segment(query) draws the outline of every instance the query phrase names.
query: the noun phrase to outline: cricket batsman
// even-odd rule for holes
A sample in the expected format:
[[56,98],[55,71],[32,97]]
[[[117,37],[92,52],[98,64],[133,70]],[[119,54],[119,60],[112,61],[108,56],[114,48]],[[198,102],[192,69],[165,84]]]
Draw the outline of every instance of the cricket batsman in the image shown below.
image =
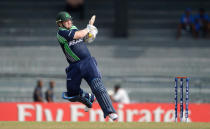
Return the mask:
[[[89,108],[91,109],[95,96],[104,114],[104,118],[108,117],[114,121],[118,118],[118,117],[105,87],[102,82],[102,78],[97,66],[97,63],[94,57],[92,57],[85,43],[90,43],[94,41],[98,32],[97,28],[93,25],[95,20],[95,15],[91,18],[87,27],[79,31],[76,26],[73,25],[72,19],[69,13],[63,11],[57,14],[56,20],[56,24],[58,25],[57,39],[69,64],[70,65],[66,68],[67,80],[67,92],[63,92],[63,98],[68,100],[72,102],[81,102]],[[84,78],[92,90],[92,93],[87,93],[80,88],[81,82]]]

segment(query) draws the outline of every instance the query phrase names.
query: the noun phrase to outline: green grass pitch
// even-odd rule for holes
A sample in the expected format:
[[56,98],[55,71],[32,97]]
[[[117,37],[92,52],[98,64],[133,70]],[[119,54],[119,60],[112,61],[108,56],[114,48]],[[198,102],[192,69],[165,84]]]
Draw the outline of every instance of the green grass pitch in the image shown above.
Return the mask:
[[129,122],[125,123],[119,122],[0,122],[0,129],[210,129],[210,123],[145,123]]

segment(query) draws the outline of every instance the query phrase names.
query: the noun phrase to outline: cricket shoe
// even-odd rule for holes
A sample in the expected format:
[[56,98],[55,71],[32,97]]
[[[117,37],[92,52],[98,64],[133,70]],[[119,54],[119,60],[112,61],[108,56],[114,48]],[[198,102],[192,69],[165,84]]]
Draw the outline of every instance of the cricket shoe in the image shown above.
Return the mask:
[[69,97],[67,92],[63,92],[62,97],[64,99],[66,99],[72,102],[80,102],[87,106],[88,108],[92,108],[92,103],[94,102],[95,98],[95,96],[93,94],[84,92],[82,91],[79,95],[75,96],[73,96]]
[[95,98],[94,94],[90,93],[86,93],[86,95],[85,95],[88,101],[89,100],[91,102],[91,106],[86,105],[84,109],[85,112],[88,112],[92,107],[92,103],[96,100],[96,96]]
[[95,98],[94,94],[90,93],[83,92],[81,95],[80,93],[80,95],[82,99],[79,101],[84,104],[85,104],[87,108],[92,108],[92,103],[94,102]]
[[114,121],[116,121],[118,119],[118,115],[115,113],[111,113],[110,115],[109,113],[109,118]]

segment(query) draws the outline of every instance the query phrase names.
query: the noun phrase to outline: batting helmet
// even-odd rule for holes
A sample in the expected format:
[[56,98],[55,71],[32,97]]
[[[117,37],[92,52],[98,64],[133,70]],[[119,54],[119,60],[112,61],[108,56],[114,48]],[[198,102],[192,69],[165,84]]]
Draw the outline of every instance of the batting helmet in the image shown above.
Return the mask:
[[60,12],[59,12],[56,17],[56,23],[64,21],[71,20],[72,19],[69,13],[64,11]]

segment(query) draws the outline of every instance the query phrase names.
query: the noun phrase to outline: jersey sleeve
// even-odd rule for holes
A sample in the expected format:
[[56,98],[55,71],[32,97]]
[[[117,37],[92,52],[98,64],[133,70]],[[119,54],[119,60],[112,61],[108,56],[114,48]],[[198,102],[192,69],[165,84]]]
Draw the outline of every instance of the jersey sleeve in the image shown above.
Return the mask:
[[116,94],[115,93],[113,97],[114,101],[119,102],[122,97],[123,92],[122,94],[121,90],[119,90]]
[[204,19],[207,21],[209,21],[209,18],[207,14],[205,16],[204,14]]
[[76,30],[77,32],[78,30],[76,26],[72,26],[68,35],[68,36],[70,40],[69,41],[73,40]]
[[195,17],[191,16],[190,19],[190,23],[195,24]]
[[184,15],[182,15],[180,19],[180,23],[184,24],[185,20],[184,22]]
[[60,35],[65,38],[68,42],[72,41],[74,37],[76,31],[78,31],[77,27],[76,26],[72,26],[70,30],[65,30],[60,32]]

